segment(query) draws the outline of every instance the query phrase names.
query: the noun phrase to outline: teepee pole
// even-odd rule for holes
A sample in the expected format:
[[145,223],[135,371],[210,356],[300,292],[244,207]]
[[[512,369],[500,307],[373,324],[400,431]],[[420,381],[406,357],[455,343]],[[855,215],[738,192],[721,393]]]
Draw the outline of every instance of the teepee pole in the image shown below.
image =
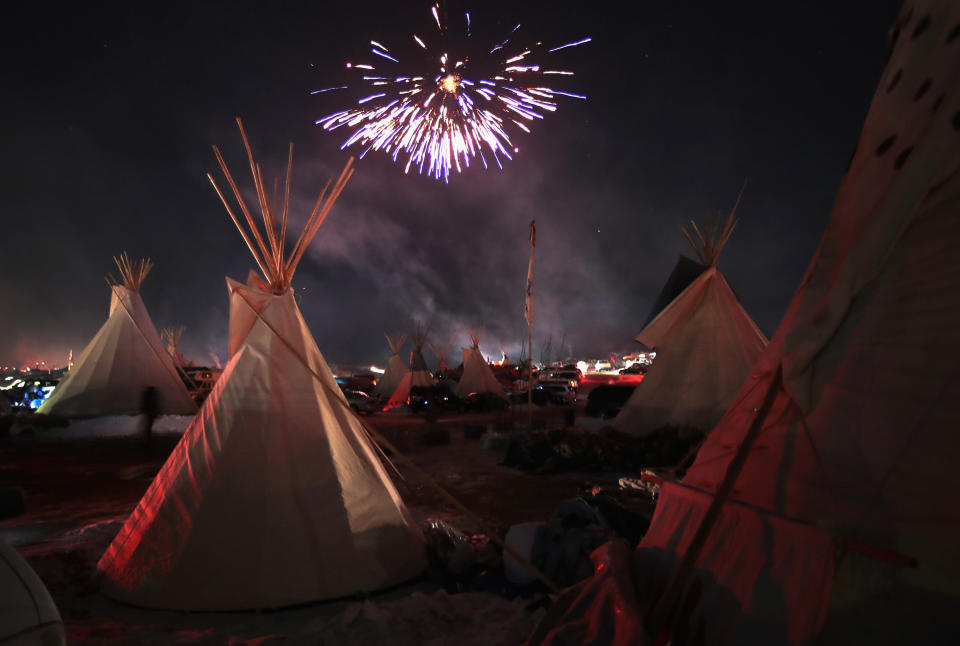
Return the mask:
[[243,215],[246,226],[235,212],[211,175],[207,174],[210,181],[242,236],[264,276],[269,283],[272,292],[278,294],[288,289],[294,273],[307,248],[352,175],[353,157],[349,159],[329,194],[330,180],[326,184],[317,201],[288,258],[285,253],[285,243],[288,221],[290,189],[292,173],[293,143],[289,146],[282,207],[279,203],[279,179],[275,182],[274,199],[270,199],[262,167],[255,160],[241,119],[237,117],[237,121],[260,206],[265,237],[261,232],[237,185],[218,147],[212,146],[217,160]]
[[532,430],[533,425],[532,420],[533,415],[532,402],[533,376],[533,362],[532,345],[534,314],[534,283],[533,279],[534,263],[535,239],[535,218],[530,222],[530,255],[528,269],[526,298],[525,305],[525,316],[528,326],[529,355],[528,360],[528,430]]
[[[280,239],[280,250],[278,266],[278,271],[285,274],[286,270],[284,259],[284,250],[288,216],[288,211],[290,190],[292,166],[293,148],[293,143],[290,142],[288,152],[288,162],[284,192],[284,197],[281,228],[279,239]],[[286,281],[286,274],[284,278]]]
[[265,276],[271,275],[268,270],[255,247],[253,242],[240,222],[223,193],[210,173],[207,173],[207,177],[215,190],[220,197],[227,211],[239,232],[240,232],[247,246],[254,258],[258,266]]
[[[270,255],[251,214],[234,179],[231,174],[221,153],[217,146],[212,146],[221,169],[224,174],[245,217],[247,224],[264,260],[268,259]],[[265,272],[265,276],[269,279],[271,274]]]

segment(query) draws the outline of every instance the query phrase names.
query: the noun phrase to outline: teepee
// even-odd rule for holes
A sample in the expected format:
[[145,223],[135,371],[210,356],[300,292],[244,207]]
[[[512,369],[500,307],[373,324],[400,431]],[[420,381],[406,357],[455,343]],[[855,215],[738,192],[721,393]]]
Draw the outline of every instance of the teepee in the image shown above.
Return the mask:
[[505,398],[505,393],[503,387],[497,379],[479,349],[479,344],[482,334],[482,330],[469,329],[468,333],[472,343],[470,348],[462,348],[463,358],[463,373],[455,391],[456,396],[463,398],[473,392],[488,392],[496,394]]
[[422,353],[422,349],[426,342],[429,329],[418,323],[408,336],[415,347],[410,351],[409,370],[403,377],[386,404],[385,409],[392,409],[401,407],[406,405],[412,387],[427,387],[435,385],[436,381],[429,371]]
[[[960,95],[960,4],[951,1],[917,0],[905,7],[891,30],[892,49],[849,166],[841,182],[826,231],[785,316],[726,415],[708,437],[682,482],[663,484],[651,525],[633,558],[634,572],[643,573],[639,592],[630,584],[625,603],[611,603],[611,592],[620,585],[606,566],[565,606],[579,609],[551,628],[550,639],[530,639],[529,645],[568,643],[563,632],[582,639],[583,613],[622,643],[641,640],[635,625],[644,616],[645,643],[764,644],[954,644],[960,632],[960,468],[960,383],[956,353],[960,337]],[[639,608],[637,598],[654,602]]]
[[173,362],[164,347],[139,293],[140,287],[153,265],[149,258],[133,262],[125,252],[114,259],[121,276],[119,281],[109,277],[111,301],[108,319],[79,356],[72,368],[39,409],[39,413],[69,417],[86,417],[140,413],[143,390],[149,386],[156,388],[159,399],[159,411],[164,414],[193,414],[197,408]]
[[766,346],[767,340],[743,308],[717,265],[719,255],[736,225],[736,204],[722,227],[710,222],[702,228],[692,222],[692,232],[682,231],[706,269],[644,327],[636,340],[657,351],[657,359],[615,420],[614,426],[625,433],[643,434],[667,425],[696,427],[705,430],[711,429],[730,405],[753,363]]
[[438,374],[445,376],[449,369],[446,359],[453,344],[453,335],[442,345],[430,342],[426,344],[438,359]]
[[262,211],[265,235],[258,228],[218,149],[213,148],[242,213],[240,219],[211,176],[212,182],[266,280],[251,272],[246,284],[226,279],[230,298],[229,363],[189,428],[99,563],[106,594],[133,605],[180,610],[213,611],[273,608],[350,595],[397,584],[419,573],[426,566],[423,539],[378,458],[375,446],[342,395],[299,310],[290,283],[302,256],[353,172],[349,161],[327,195],[328,181],[289,256],[285,249],[292,151],[291,145],[284,188],[280,198],[268,199],[261,168],[254,161],[241,124],[241,130]]
[[377,396],[387,398],[394,393],[408,370],[407,366],[398,354],[406,339],[406,334],[393,335],[385,334],[388,344],[391,348],[392,354],[388,360],[386,369],[381,378],[377,380],[374,392]]
[[161,338],[166,344],[166,350],[176,365],[182,368],[192,366],[192,363],[187,360],[179,350],[179,344],[186,329],[183,325],[176,328],[163,328],[161,331]]

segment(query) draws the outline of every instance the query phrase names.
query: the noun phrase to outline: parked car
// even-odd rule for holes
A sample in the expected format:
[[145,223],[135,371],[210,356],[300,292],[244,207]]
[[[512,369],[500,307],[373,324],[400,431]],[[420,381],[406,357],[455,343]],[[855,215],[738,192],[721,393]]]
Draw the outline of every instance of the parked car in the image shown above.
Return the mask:
[[612,384],[598,386],[589,394],[587,399],[586,414],[591,417],[600,417],[605,419],[614,418],[629,399],[637,385],[628,385]]
[[575,390],[579,388],[582,377],[579,371],[561,370],[554,370],[546,372],[540,374],[539,379],[540,383],[564,384]]
[[576,401],[576,390],[570,386],[563,383],[548,383],[539,384],[535,386],[532,395],[532,399],[534,404],[542,406],[549,404],[558,405],[573,405]]
[[461,412],[463,408],[462,401],[450,390],[441,386],[416,386],[411,388],[410,394],[407,401],[407,405],[412,413],[416,413],[428,411],[437,413],[442,412]]
[[507,399],[495,393],[489,392],[474,392],[466,396],[463,401],[463,406],[465,411],[478,412],[482,412],[504,410],[509,407],[509,403]]
[[365,392],[369,394],[376,385],[377,381],[375,375],[367,373],[357,374],[350,377],[347,386],[352,389]]
[[371,414],[380,410],[380,407],[376,400],[365,392],[358,390],[352,390],[344,389],[343,392],[351,408],[356,412],[360,414]]

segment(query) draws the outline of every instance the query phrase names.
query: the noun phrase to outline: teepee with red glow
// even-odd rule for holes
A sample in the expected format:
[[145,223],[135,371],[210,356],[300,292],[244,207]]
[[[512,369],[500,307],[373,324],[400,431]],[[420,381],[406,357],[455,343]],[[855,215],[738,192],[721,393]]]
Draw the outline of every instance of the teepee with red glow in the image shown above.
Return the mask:
[[423,356],[422,349],[426,343],[429,329],[418,322],[415,327],[410,333],[409,337],[414,346],[410,353],[408,369],[386,404],[385,409],[395,409],[407,405],[411,389],[415,387],[428,387],[436,385],[436,380],[430,372]]
[[211,176],[212,183],[265,278],[251,272],[246,284],[227,279],[230,302],[230,361],[195,419],[99,563],[106,594],[133,605],[180,610],[213,611],[275,608],[372,591],[408,580],[426,567],[423,539],[384,469],[374,445],[338,387],[297,306],[290,283],[300,259],[353,172],[350,160],[330,190],[325,186],[289,256],[285,250],[292,153],[291,144],[283,193],[268,197],[261,167],[256,164],[240,125],[261,210],[265,234],[260,231],[217,147],[213,149],[241,212],[239,217]]

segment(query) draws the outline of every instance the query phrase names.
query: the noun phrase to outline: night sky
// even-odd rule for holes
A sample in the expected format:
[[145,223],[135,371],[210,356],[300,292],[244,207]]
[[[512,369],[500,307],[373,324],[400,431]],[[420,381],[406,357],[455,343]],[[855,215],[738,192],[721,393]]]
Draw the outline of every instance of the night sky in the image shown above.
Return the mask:
[[[588,95],[588,101],[566,100],[528,135],[514,139],[521,152],[502,172],[474,168],[444,183],[404,172],[381,154],[364,158],[293,279],[305,318],[329,363],[345,365],[383,364],[389,352],[382,332],[401,330],[412,319],[430,320],[438,341],[459,329],[457,343],[467,344],[466,326],[487,326],[481,350],[498,358],[501,345],[516,358],[525,330],[523,308],[530,218],[537,218],[535,358],[545,338],[552,336],[555,356],[561,337],[579,359],[628,350],[679,253],[691,253],[678,229],[691,219],[730,209],[745,178],[748,183],[737,228],[719,263],[747,310],[768,336],[777,326],[820,238],[887,54],[887,33],[901,3],[885,0],[832,3],[656,1],[628,3],[488,2],[469,5],[477,33],[500,35],[521,21],[525,33],[556,45],[589,35],[595,40],[562,59],[578,76],[569,89]],[[348,105],[349,96],[309,95],[342,76],[343,61],[367,58],[371,38],[404,52],[414,31],[429,35],[428,2],[240,3],[77,3],[64,11],[44,6],[20,20],[5,44],[2,231],[0,247],[0,362],[65,364],[68,348],[78,354],[105,320],[110,296],[104,280],[120,250],[156,261],[142,292],[156,327],[186,325],[183,354],[201,363],[226,362],[228,298],[223,276],[243,279],[254,263],[204,175],[217,169],[210,145],[219,144],[235,172],[249,185],[234,117],[242,116],[257,155],[272,175],[282,173],[288,141],[295,142],[293,217],[302,222],[317,192],[350,154],[338,149],[346,133],[325,133],[312,121]]]

